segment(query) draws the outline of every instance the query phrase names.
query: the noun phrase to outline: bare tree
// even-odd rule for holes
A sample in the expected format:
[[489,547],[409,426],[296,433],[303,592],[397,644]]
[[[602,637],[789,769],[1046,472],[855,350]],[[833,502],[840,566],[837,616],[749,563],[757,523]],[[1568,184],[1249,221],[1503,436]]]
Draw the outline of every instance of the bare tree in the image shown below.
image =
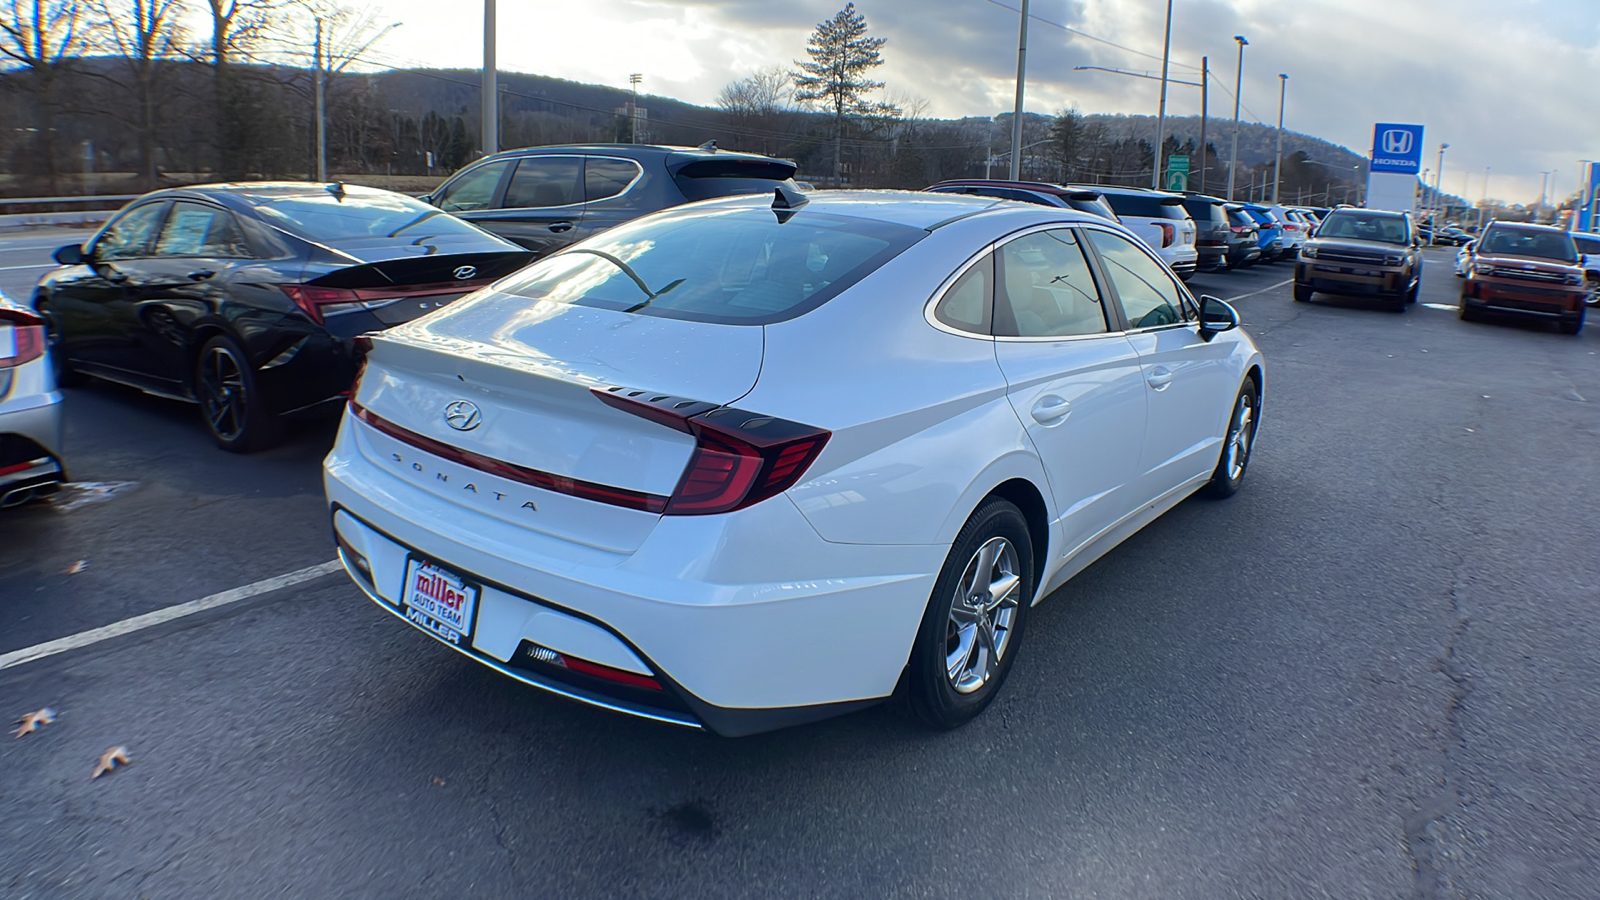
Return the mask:
[[258,141],[256,92],[235,73],[232,66],[241,60],[253,60],[265,45],[269,30],[280,22],[285,10],[304,0],[206,0],[211,26],[211,36],[208,51],[201,56],[212,66],[212,101],[214,112],[216,163],[223,177],[231,179],[246,176],[250,145]]
[[67,66],[87,49],[91,36],[83,0],[0,0],[0,60],[18,64],[29,73],[23,88],[32,94],[39,139],[39,152],[45,161],[49,193],[54,194],[58,189],[60,169],[54,118],[59,109],[57,87]]
[[781,134],[786,130],[784,120],[789,114],[793,96],[790,75],[779,67],[768,67],[725,85],[718,94],[718,105],[728,116],[737,132],[749,142],[759,143],[761,152],[771,152],[772,147],[781,141]]
[[105,105],[102,111],[132,129],[136,135],[141,182],[147,191],[157,186],[157,136],[165,111],[163,103],[172,99],[164,89],[172,68],[167,63],[184,57],[184,38],[180,18],[185,11],[179,0],[92,0],[94,12],[104,21],[106,48],[118,56],[126,74],[125,79],[108,79],[130,98],[131,104],[113,102]]

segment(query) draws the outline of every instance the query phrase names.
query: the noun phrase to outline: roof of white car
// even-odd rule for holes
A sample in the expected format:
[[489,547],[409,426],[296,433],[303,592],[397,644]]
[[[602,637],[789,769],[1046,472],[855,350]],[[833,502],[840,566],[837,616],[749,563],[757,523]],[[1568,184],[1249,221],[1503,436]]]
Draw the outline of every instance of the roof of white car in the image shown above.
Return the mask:
[[[827,190],[802,194],[806,201],[796,212],[819,212],[887,222],[927,230],[980,213],[1006,214],[1023,217],[1036,217],[1042,220],[1104,222],[1100,217],[1072,210],[973,195],[931,193],[918,191],[862,190]],[[773,194],[763,193],[709,200],[678,209],[773,208]]]

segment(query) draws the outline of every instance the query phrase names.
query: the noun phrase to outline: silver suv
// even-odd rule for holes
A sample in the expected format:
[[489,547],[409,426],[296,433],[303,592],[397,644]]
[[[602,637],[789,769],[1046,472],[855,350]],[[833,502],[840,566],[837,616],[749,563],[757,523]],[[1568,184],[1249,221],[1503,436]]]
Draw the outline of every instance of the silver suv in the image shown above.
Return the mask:
[[66,476],[60,455],[63,433],[60,405],[62,398],[49,362],[45,321],[29,309],[16,304],[0,292],[0,508],[15,506],[56,491]]
[[1124,225],[1143,241],[1181,278],[1186,280],[1193,276],[1198,266],[1199,255],[1196,246],[1197,226],[1185,207],[1182,195],[1137,188],[1072,185],[1100,191]]

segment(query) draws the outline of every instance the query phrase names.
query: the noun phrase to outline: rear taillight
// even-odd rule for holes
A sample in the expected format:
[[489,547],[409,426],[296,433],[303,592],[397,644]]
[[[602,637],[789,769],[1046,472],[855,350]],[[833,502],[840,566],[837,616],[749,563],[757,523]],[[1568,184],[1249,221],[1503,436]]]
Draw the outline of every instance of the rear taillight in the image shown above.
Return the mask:
[[1290,223],[1284,223],[1283,226],[1286,230],[1291,231],[1300,231],[1300,226],[1296,224]]
[[832,432],[797,423],[729,407],[613,387],[592,391],[603,403],[694,436],[697,444],[681,479],[668,501],[664,515],[702,515],[736,511],[783,492],[797,483],[825,446]]
[[1165,222],[1153,223],[1162,231],[1162,248],[1170,246],[1176,238],[1177,230],[1173,224]]
[[316,323],[323,324],[326,315],[359,308],[364,304],[355,290],[299,284],[286,284],[279,286],[290,299]]
[[44,320],[28,310],[0,309],[0,369],[13,368],[35,360],[44,355],[46,344]]

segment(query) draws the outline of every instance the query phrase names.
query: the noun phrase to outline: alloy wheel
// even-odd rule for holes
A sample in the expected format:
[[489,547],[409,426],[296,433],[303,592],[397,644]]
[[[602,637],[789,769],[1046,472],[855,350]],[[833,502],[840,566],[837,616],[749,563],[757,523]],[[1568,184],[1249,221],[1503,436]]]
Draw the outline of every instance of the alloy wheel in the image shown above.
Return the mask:
[[237,357],[225,346],[213,346],[206,351],[198,367],[198,398],[211,429],[218,438],[227,441],[237,440],[246,427],[246,392],[242,367]]
[[1241,478],[1249,457],[1254,425],[1254,401],[1249,392],[1241,395],[1230,430],[1227,452],[1226,472],[1229,479],[1235,481]]
[[968,562],[951,600],[945,644],[945,673],[955,692],[969,694],[986,685],[996,672],[1011,643],[1011,635],[1018,611],[1022,581],[1016,549],[1008,539],[996,536],[984,543]]

